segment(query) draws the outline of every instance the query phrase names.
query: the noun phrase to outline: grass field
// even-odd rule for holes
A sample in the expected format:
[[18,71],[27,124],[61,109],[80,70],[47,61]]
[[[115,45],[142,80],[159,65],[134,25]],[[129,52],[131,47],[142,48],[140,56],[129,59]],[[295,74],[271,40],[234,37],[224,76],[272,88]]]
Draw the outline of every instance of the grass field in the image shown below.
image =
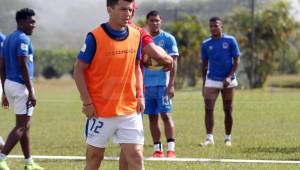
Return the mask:
[[[215,146],[206,148],[200,147],[199,144],[205,139],[205,132],[203,118],[203,104],[200,89],[189,89],[177,91],[174,101],[174,109],[173,116],[177,130],[176,145],[177,157],[190,158],[250,159],[283,160],[300,160],[300,89],[266,88],[257,90],[240,90],[236,91],[234,107],[234,125],[232,137],[233,148],[225,148],[223,143],[224,137],[223,115],[220,99],[216,105],[215,116]],[[85,144],[83,138],[83,130],[85,118],[81,111],[81,103],[75,86],[72,80],[66,79],[61,80],[54,80],[48,81],[40,80],[36,82],[35,87],[37,92],[38,102],[32,121],[31,137],[32,141],[32,155],[38,155],[84,156],[85,150]],[[234,169],[238,170],[243,169],[266,169],[279,170],[300,169],[300,165],[266,164],[260,164],[206,163],[172,162],[158,162],[146,161],[145,166],[147,170],[190,170],[207,169],[211,170],[218,169]],[[83,169],[84,165],[84,161],[49,161],[39,160],[40,165],[50,170],[68,170]],[[14,125],[15,118],[12,113],[2,109],[0,113],[0,134],[6,138],[9,132]],[[148,118],[145,116],[145,149],[144,156],[149,157],[152,152],[152,142],[149,131],[148,124]],[[12,170],[17,170],[22,169],[23,164],[22,160],[9,159],[8,162]],[[118,169],[118,163],[115,161],[103,161],[102,170],[109,170]],[[106,156],[118,156],[120,146],[112,144],[106,151]],[[11,154],[16,155],[22,154],[19,146],[16,146]],[[166,143],[164,137],[162,142]]]

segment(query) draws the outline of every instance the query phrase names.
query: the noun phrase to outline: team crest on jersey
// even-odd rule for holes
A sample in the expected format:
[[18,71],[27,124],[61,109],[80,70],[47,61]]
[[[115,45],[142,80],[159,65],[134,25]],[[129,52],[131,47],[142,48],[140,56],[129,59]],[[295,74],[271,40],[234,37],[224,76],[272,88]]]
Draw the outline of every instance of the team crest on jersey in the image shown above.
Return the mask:
[[223,48],[226,49],[229,47],[229,44],[226,42],[223,43]]
[[160,47],[164,47],[165,42],[162,40],[161,41],[160,40],[158,44]]
[[213,50],[213,46],[211,46],[213,45],[209,46],[209,50]]
[[28,45],[24,43],[21,43],[21,50],[26,51],[28,51]]

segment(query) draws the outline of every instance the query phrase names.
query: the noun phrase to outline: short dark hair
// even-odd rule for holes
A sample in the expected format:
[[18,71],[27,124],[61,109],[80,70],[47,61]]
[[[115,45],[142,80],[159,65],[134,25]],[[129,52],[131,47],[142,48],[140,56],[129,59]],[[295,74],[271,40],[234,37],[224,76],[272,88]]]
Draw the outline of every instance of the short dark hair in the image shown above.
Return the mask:
[[34,10],[27,8],[23,8],[16,12],[16,18],[15,16],[16,22],[19,22],[21,20],[25,20],[28,18],[26,17],[31,17],[35,15],[35,14]]
[[155,10],[150,11],[146,16],[147,21],[150,17],[151,16],[159,16],[159,12]]
[[[107,0],[107,7],[113,7],[117,4],[119,4],[117,3],[121,0]],[[128,2],[132,2],[135,0],[123,0]]]
[[211,18],[210,17],[209,22],[214,22],[219,21],[223,22],[221,18],[216,16],[215,16]]

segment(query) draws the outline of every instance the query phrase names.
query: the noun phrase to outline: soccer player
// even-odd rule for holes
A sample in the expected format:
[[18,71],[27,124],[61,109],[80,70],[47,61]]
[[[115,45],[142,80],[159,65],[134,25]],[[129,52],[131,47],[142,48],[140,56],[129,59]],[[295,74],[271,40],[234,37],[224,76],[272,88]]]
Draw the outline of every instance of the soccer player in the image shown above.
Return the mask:
[[[0,32],[0,65],[2,65],[2,64],[4,60],[3,61],[2,51],[5,38],[5,35]],[[1,151],[4,145],[4,141],[2,137],[0,135],[0,151]],[[2,100],[3,100],[2,97],[2,91],[4,91],[2,86],[2,82],[1,84],[0,92],[1,104],[3,106],[5,106],[1,103],[3,103]],[[1,75],[0,75],[1,78],[3,76]]]
[[36,164],[31,158],[30,143],[29,133],[30,127],[30,121],[36,102],[36,98],[34,94],[33,83],[32,84],[34,70],[33,59],[33,50],[31,41],[29,37],[32,34],[35,27],[35,12],[31,9],[25,8],[20,10],[16,14],[17,30],[10,34],[4,42],[3,52],[4,62],[0,65],[1,73],[5,72],[4,76],[1,77],[2,81],[5,80],[4,87],[5,92],[4,95],[7,98],[10,109],[16,114],[16,124],[8,136],[7,140],[0,154],[0,169],[5,170],[9,169],[5,161],[7,156],[17,143],[20,141],[21,146],[25,159],[25,169],[30,169],[39,170],[43,168]]
[[85,130],[87,147],[86,156],[86,170],[93,170],[99,168],[104,157],[104,152],[110,138],[112,138],[114,143],[119,143],[123,152],[125,158],[128,163],[128,168],[134,170],[140,170],[144,169],[143,156],[143,146],[144,140],[142,116],[140,113],[144,111],[144,103],[142,81],[142,73],[139,65],[141,56],[141,51],[140,32],[134,28],[127,25],[132,16],[133,6],[133,0],[107,0],[107,9],[109,16],[109,21],[96,28],[89,33],[75,63],[74,78],[83,103],[82,111],[87,116],[87,121]]
[[155,45],[151,36],[142,28],[133,23],[133,17],[137,9],[137,5],[135,1],[133,3],[133,13],[129,23],[130,25],[131,26],[139,30],[141,34],[142,46],[142,53],[145,54],[146,54],[159,62],[163,64],[166,70],[172,69],[173,65],[173,58],[170,56],[161,55],[157,49],[156,50]]
[[[145,54],[146,54],[159,62],[164,65],[164,69],[167,70],[168,70],[172,69],[173,65],[173,58],[170,56],[166,56],[161,54],[155,47],[157,45],[155,45],[151,36],[151,35],[142,28],[133,23],[133,17],[137,9],[137,6],[136,1],[133,1],[133,9],[132,16],[129,23],[130,25],[131,26],[139,30],[141,34],[142,48],[142,53]],[[121,150],[119,162],[119,169],[126,170],[128,169],[128,163],[124,157],[125,157],[122,151],[123,150]]]
[[150,123],[150,129],[154,145],[154,150],[153,157],[164,157],[162,142],[161,144],[161,133],[159,123],[159,114],[163,121],[166,135],[168,148],[167,149],[167,157],[175,157],[175,126],[171,116],[171,111],[172,107],[171,100],[174,96],[175,91],[174,86],[176,74],[177,64],[177,58],[179,55],[176,41],[174,37],[170,33],[166,32],[161,29],[161,23],[162,21],[158,12],[159,11],[152,11],[147,14],[146,18],[150,33],[156,45],[162,47],[169,55],[173,57],[173,63],[174,67],[170,71],[158,70],[152,70],[145,67],[144,69],[145,103],[145,114],[148,114]]
[[213,133],[214,119],[213,115],[215,103],[219,93],[221,93],[223,102],[223,108],[225,115],[225,146],[231,146],[231,133],[233,121],[232,114],[232,107],[234,92],[234,88],[238,85],[235,73],[237,69],[240,62],[240,52],[238,44],[234,37],[223,33],[223,25],[222,20],[218,17],[212,17],[209,21],[211,36],[203,41],[201,48],[201,52],[203,83],[203,94],[205,106],[205,123],[207,136],[205,141],[200,145],[204,146],[213,145],[214,143]]

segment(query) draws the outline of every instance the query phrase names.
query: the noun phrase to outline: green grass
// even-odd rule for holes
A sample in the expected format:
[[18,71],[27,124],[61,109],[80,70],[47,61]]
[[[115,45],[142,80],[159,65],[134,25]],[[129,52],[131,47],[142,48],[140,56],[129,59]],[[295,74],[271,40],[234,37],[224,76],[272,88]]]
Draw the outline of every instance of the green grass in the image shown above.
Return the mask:
[[[300,91],[295,89],[266,88],[258,90],[240,90],[236,91],[234,106],[234,124],[232,136],[233,148],[225,148],[223,143],[224,135],[223,115],[220,97],[217,102],[215,112],[215,146],[206,148],[198,146],[205,139],[205,132],[203,119],[204,115],[203,102],[200,89],[188,90],[181,90],[177,91],[174,101],[174,108],[173,117],[175,122],[177,135],[176,140],[176,145],[177,157],[206,158],[241,159],[294,160],[300,160],[300,147],[299,143],[300,139]],[[85,144],[83,138],[83,129],[85,121],[85,117],[81,112],[81,104],[78,93],[74,84],[71,80],[65,80],[37,81],[35,86],[37,91],[38,103],[32,119],[31,139],[32,143],[32,155],[39,155],[84,156],[85,150]],[[214,163],[162,162],[145,161],[145,166],[147,170],[155,170],[212,169],[273,169],[299,169],[300,165],[250,164]],[[39,160],[38,162],[47,169],[68,170],[83,169],[84,165],[84,161],[51,161]],[[2,109],[0,115],[0,134],[6,138],[9,132],[14,125],[15,117],[12,113]],[[149,157],[152,152],[152,142],[148,126],[148,118],[145,117],[145,148],[144,156]],[[118,156],[119,150],[118,145],[111,144],[106,151],[106,156]],[[118,169],[118,162],[114,161],[104,161],[102,169],[106,170]],[[12,169],[22,169],[23,164],[22,160],[10,159],[7,161]],[[19,145],[14,148],[11,154],[22,154]],[[165,139],[163,136],[162,140],[165,145]]]

